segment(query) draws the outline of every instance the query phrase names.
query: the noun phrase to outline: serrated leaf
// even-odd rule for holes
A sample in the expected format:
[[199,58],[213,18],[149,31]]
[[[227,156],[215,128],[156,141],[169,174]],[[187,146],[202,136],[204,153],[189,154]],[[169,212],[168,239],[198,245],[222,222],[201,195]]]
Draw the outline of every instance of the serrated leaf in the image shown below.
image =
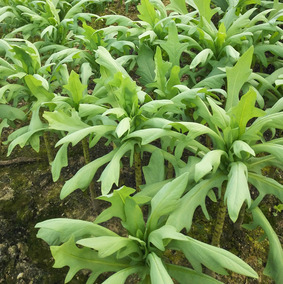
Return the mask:
[[187,43],[180,43],[178,36],[178,31],[176,25],[174,21],[171,21],[168,27],[168,35],[167,40],[165,43],[164,41],[160,42],[160,46],[166,51],[169,57],[169,61],[171,62],[173,66],[175,65],[179,66],[180,64],[180,58],[183,52],[185,51],[189,44]]
[[113,192],[113,193],[106,195],[99,196],[98,199],[106,201],[111,203],[111,207],[110,207],[106,209],[96,218],[95,223],[101,223],[107,221],[113,217],[117,217],[121,219],[122,221],[126,221],[126,218],[124,208],[124,204],[127,197],[131,194],[135,192],[135,190],[134,189],[129,187],[124,186],[114,191]]
[[232,122],[236,123],[236,125],[234,125],[239,127],[240,136],[241,135],[245,132],[246,126],[249,120],[255,117],[260,117],[265,115],[264,111],[260,109],[255,107],[256,98],[257,96],[256,92],[252,89],[251,89],[244,95],[243,95],[238,103],[228,111],[228,114],[231,118]]
[[17,119],[21,120],[25,120],[26,116],[26,115],[21,109],[14,107],[13,107],[9,105],[0,105],[0,118],[3,119],[7,119],[13,121]]
[[193,267],[197,272],[202,272],[202,264],[211,270],[221,274],[228,275],[226,268],[234,272],[255,278],[259,278],[257,274],[249,265],[239,258],[228,251],[205,243],[201,242],[188,236],[186,241],[180,240],[174,240],[170,243],[169,247],[173,249],[181,250],[185,255]]
[[197,7],[199,12],[200,17],[204,17],[207,21],[207,22],[211,22],[210,21],[212,17],[218,10],[217,8],[211,9],[211,5],[210,4],[211,0],[193,0]]
[[248,181],[259,191],[259,195],[256,199],[252,204],[253,208],[257,206],[267,194],[268,194],[272,195],[276,197],[282,202],[283,202],[283,185],[271,178],[258,174],[249,172]]
[[80,130],[84,128],[88,128],[90,126],[83,122],[82,122],[81,118],[80,118],[78,113],[73,109],[71,113],[71,116],[66,113],[62,111],[46,112],[44,112],[43,117],[49,122],[50,128],[62,131],[74,132]]
[[179,232],[184,228],[188,231],[190,230],[192,223],[193,216],[195,211],[198,206],[200,206],[208,219],[209,217],[206,207],[206,197],[211,189],[215,187],[220,188],[223,182],[227,177],[221,174],[214,174],[211,178],[201,181],[193,187],[182,197],[178,207],[171,213],[166,223],[167,224],[176,227]]
[[67,274],[65,279],[65,283],[67,283],[72,280],[72,279],[79,270],[83,269],[87,269],[92,271],[92,275],[94,274],[98,275],[92,280],[94,281],[101,273],[110,271],[115,272],[129,267],[129,263],[125,261],[121,260],[117,261],[116,257],[99,258],[98,253],[91,249],[87,248],[83,248],[81,249],[76,246],[73,239],[70,239],[69,241],[60,246],[54,246],[50,247],[52,255],[55,259],[54,268],[61,268],[65,266],[69,266],[69,270]]

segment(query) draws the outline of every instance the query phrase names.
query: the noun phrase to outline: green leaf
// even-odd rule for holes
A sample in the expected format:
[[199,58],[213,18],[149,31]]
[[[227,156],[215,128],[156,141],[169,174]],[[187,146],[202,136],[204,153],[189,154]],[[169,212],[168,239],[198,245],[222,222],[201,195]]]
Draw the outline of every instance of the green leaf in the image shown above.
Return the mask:
[[255,117],[260,117],[266,115],[264,111],[255,107],[256,97],[257,96],[256,92],[252,89],[250,89],[246,94],[242,96],[240,101],[233,107],[228,111],[228,114],[233,122],[239,127],[240,135],[241,135],[245,132],[246,126],[249,120]]
[[[248,181],[259,191],[259,195],[256,199],[252,204],[253,208],[257,206],[267,194],[269,194],[275,196],[282,202],[283,202],[283,185],[271,178],[258,174],[249,172]],[[252,167],[251,170],[253,169]]]
[[126,217],[124,207],[125,202],[126,198],[130,196],[130,194],[134,193],[135,191],[134,189],[129,187],[124,186],[114,191],[113,192],[113,193],[106,195],[99,196],[98,199],[106,201],[111,203],[111,207],[108,208],[102,211],[102,213],[96,218],[95,223],[100,223],[105,222],[112,218],[113,217],[117,217],[121,219],[122,221],[126,222]]
[[74,71],[72,70],[68,80],[68,84],[63,86],[65,89],[69,91],[70,96],[76,105],[78,106],[79,102],[82,100],[84,92],[87,87],[87,85],[83,85],[80,80],[80,76]]
[[185,284],[192,284],[190,283],[199,284],[218,284],[223,283],[207,275],[188,268],[187,267],[183,267],[178,265],[166,264],[166,267],[169,274],[180,283]]
[[160,42],[160,46],[166,51],[169,57],[169,61],[171,62],[173,66],[175,65],[179,66],[180,64],[180,58],[183,52],[185,51],[189,44],[187,43],[180,43],[178,36],[178,31],[176,25],[174,21],[171,21],[168,27],[168,35],[167,40],[165,43],[164,41]]
[[114,257],[99,258],[98,253],[93,250],[88,248],[84,248],[80,249],[76,246],[73,239],[70,239],[69,241],[60,246],[54,246],[50,247],[52,255],[55,259],[54,268],[61,268],[65,266],[69,266],[69,270],[67,274],[65,279],[65,283],[67,283],[72,280],[72,279],[79,270],[83,269],[87,269],[93,272],[92,273],[91,277],[96,273],[96,277],[92,279],[93,283],[100,273],[111,271],[109,272],[115,272],[126,268],[131,265],[125,261],[121,260],[117,261],[118,260]]
[[145,268],[146,267],[140,266],[136,266],[132,267],[129,267],[119,271],[120,272],[117,272],[113,275],[112,275],[103,282],[103,284],[110,284],[125,283],[127,279],[131,274],[138,273],[142,273]]
[[270,277],[277,283],[282,283],[283,279],[283,273],[282,275],[283,267],[283,252],[281,243],[278,237],[269,222],[264,215],[260,209],[257,207],[251,211],[253,216],[253,220],[252,224],[243,226],[247,229],[254,229],[258,226],[262,227],[269,241],[269,250],[267,264],[264,270],[264,274]]
[[167,83],[166,75],[170,68],[172,64],[173,63],[168,62],[164,62],[162,58],[161,50],[159,46],[157,46],[155,56],[154,58],[155,62],[155,77],[154,81],[156,82],[146,85],[149,87],[155,87],[162,92],[163,95],[160,96],[164,97],[165,96],[166,90],[166,81]]
[[129,197],[125,198],[124,208],[125,216],[125,220],[126,221],[122,222],[123,227],[127,229],[128,233],[132,236],[142,239],[145,229],[145,223],[143,218],[143,214],[141,209],[133,198]]
[[72,108],[71,115],[71,116],[64,112],[60,110],[61,111],[48,112],[44,112],[43,117],[49,122],[50,128],[62,131],[74,132],[82,129],[83,128],[87,128],[90,126],[83,122],[82,122],[81,118],[80,118],[78,113],[73,109]]
[[[212,173],[215,173],[217,170],[220,164],[221,160],[221,158],[223,155],[227,157],[227,155],[225,151],[221,150],[213,150],[209,152],[205,154],[205,155],[202,159],[195,167],[195,181],[197,182],[207,174],[212,171]],[[213,172],[212,170],[213,168]]]
[[70,179],[65,183],[62,189],[60,194],[60,198],[63,199],[75,190],[79,188],[83,190],[84,190],[88,187],[92,180],[97,170],[102,166],[110,161],[114,155],[115,151],[111,151],[111,152],[91,162],[83,167]]
[[0,105],[0,117],[1,119],[5,119],[5,118],[9,120],[13,121],[17,119],[21,120],[25,120],[26,116],[26,115],[21,109],[14,107],[13,107],[9,105]]
[[142,170],[143,168],[144,177],[147,185],[162,181],[165,179],[165,172],[164,161],[164,157],[162,153],[158,148],[157,150],[152,153],[150,160],[148,165],[143,167]]
[[122,76],[124,75],[121,72],[115,73],[114,80],[110,82],[108,84],[117,88],[113,91],[120,107],[124,109],[129,117],[133,117],[135,115],[138,108],[138,99],[137,88],[136,84],[133,80],[128,77]]
[[233,67],[226,67],[227,81],[227,99],[225,109],[227,111],[231,109],[232,107],[237,105],[239,101],[239,93],[243,85],[247,80],[252,71],[250,68],[252,60],[254,48],[252,45],[239,59],[235,66]]
[[232,148],[234,153],[238,158],[243,159],[246,157],[250,157],[246,155],[244,154],[250,154],[250,155],[255,156],[255,152],[246,142],[239,140],[235,140],[237,141],[234,141],[231,147]]
[[227,115],[226,111],[221,107],[216,104],[210,97],[207,97],[207,99],[211,107],[213,114],[211,118],[211,122],[222,129],[223,130],[230,125],[230,119],[229,115]]
[[54,219],[50,219],[36,224],[34,228],[40,228],[37,234],[37,237],[42,239],[50,245],[58,245],[65,242],[69,240],[71,236],[75,241],[84,238],[94,236],[118,236],[114,232],[102,226],[94,224],[91,222],[80,220],[71,219],[65,218],[58,218]]
[[37,98],[37,104],[39,105],[45,102],[49,102],[54,98],[54,94],[52,93],[51,93],[43,87],[42,81],[41,81],[37,79],[33,76],[32,75],[28,75],[26,76],[25,77],[25,81],[32,94]]
[[[148,237],[148,242],[151,243],[160,250],[163,251],[165,251],[165,246],[168,244],[164,244],[164,240],[166,239],[170,240],[168,241],[175,240],[186,240],[186,236],[178,232],[176,228],[170,225],[165,225],[160,228],[151,232]],[[168,242],[167,240],[165,241]]]
[[153,252],[151,252],[147,257],[147,261],[149,262],[150,272],[151,283],[166,284],[173,284],[173,282],[166,269],[163,264],[161,259]]
[[141,0],[141,4],[137,6],[137,8],[140,14],[139,13],[138,18],[150,24],[152,27],[153,28],[158,20],[159,20],[156,12],[154,8],[153,4],[151,4],[149,0]]
[[151,213],[148,219],[147,225],[148,233],[157,228],[160,217],[170,214],[179,204],[180,198],[186,189],[187,185],[189,181],[190,177],[189,173],[186,172],[181,175],[165,185],[151,200]]
[[183,15],[184,15],[188,14],[188,10],[187,9],[185,0],[170,0],[170,4],[166,6],[166,10],[172,10],[177,12]]
[[273,142],[270,142],[259,144],[254,145],[253,148],[257,154],[259,153],[266,152],[271,154],[277,158],[278,160],[283,162],[283,145],[275,144],[275,140],[271,141]]
[[166,223],[166,224],[174,226],[180,232],[184,227],[188,231],[190,230],[192,223],[193,216],[195,211],[198,206],[201,206],[202,209],[207,218],[209,219],[209,216],[207,212],[206,205],[206,197],[211,189],[215,187],[220,188],[223,182],[227,177],[219,173],[207,179],[199,182],[193,187],[182,197],[178,207],[171,213]]
[[245,164],[241,162],[233,162],[230,167],[230,170],[228,176],[228,181],[224,199],[227,204],[228,212],[231,219],[234,223],[238,219],[238,215],[241,208],[245,200],[249,208],[251,204],[251,198],[248,183],[248,173],[247,168]]
[[123,143],[121,147],[119,148],[115,148],[117,149],[110,162],[103,171],[98,181],[101,181],[101,191],[103,195],[108,194],[110,190],[111,190],[114,183],[118,186],[119,182],[120,172],[120,161],[128,151],[133,152],[134,150],[134,146],[136,143],[136,141],[130,140],[124,143]]
[[138,67],[136,73],[139,77],[140,76],[139,80],[142,85],[146,85],[150,83],[154,82],[155,75],[154,71],[155,67],[155,64],[153,58],[153,52],[151,48],[144,44],[141,44],[141,45],[138,52],[137,63]]
[[211,5],[210,4],[211,0],[193,0],[196,5],[199,12],[200,18],[204,17],[207,21],[209,23],[212,17],[218,10],[217,8],[211,9]]
[[114,254],[118,254],[117,258],[122,258],[118,256],[120,251],[122,255],[122,257],[131,255],[132,254],[137,254],[142,257],[142,253],[139,247],[137,242],[132,239],[124,237],[116,236],[100,236],[98,237],[93,237],[82,239],[76,242],[77,244],[94,249],[98,251],[98,255],[101,259],[102,258],[108,257]]
[[[4,119],[0,122],[0,138],[3,130],[3,128],[5,128],[9,127],[9,125],[7,122],[7,119],[6,118]],[[0,144],[1,146],[2,141]]]
[[130,130],[131,122],[131,118],[127,117],[126,117],[122,119],[119,123],[115,131],[119,139],[125,132],[126,132]]
[[65,144],[61,146],[61,147],[57,153],[55,159],[52,161],[51,166],[51,170],[53,181],[55,182],[59,179],[61,170],[64,167],[68,166],[68,143]]
[[174,249],[181,250],[189,261],[193,267],[197,272],[202,272],[202,264],[211,270],[217,273],[227,275],[226,268],[234,272],[255,278],[259,278],[257,274],[249,265],[239,258],[226,250],[204,243],[194,239],[188,236],[186,241],[180,240],[174,240],[170,243],[169,248]]
[[190,69],[194,69],[195,68],[200,64],[202,64],[199,66],[204,66],[207,61],[213,56],[213,54],[212,50],[207,48],[208,49],[205,49],[200,52],[195,56],[190,65]]
[[56,147],[63,144],[68,143],[66,144],[72,143],[72,146],[74,146],[78,143],[89,134],[93,134],[96,139],[99,139],[104,136],[109,132],[114,132],[115,128],[115,126],[109,125],[94,125],[96,126],[87,127],[73,132],[65,136],[56,143]]

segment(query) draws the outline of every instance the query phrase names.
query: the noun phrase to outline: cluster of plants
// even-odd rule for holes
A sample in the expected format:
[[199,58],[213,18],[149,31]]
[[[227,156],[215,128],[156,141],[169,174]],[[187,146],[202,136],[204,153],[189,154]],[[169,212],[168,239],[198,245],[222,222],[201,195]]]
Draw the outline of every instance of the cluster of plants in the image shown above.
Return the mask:
[[[49,244],[56,268],[70,266],[65,282],[69,282],[80,269],[90,269],[88,283],[94,283],[101,273],[114,272],[104,283],[124,283],[131,274],[137,275],[140,283],[194,283],[222,283],[213,277],[215,272],[224,275],[231,271],[257,279],[257,274],[245,261],[219,247],[226,211],[232,222],[249,230],[260,226],[269,242],[269,253],[264,273],[277,283],[283,283],[283,252],[280,240],[261,209],[261,205],[267,195],[273,195],[283,204],[283,185],[278,181],[276,173],[283,170],[283,100],[282,96],[283,84],[282,35],[283,5],[279,1],[241,0],[172,0],[166,7],[161,0],[142,0],[138,7],[137,21],[122,15],[98,15],[91,12],[101,9],[102,2],[94,0],[1,1],[0,5],[0,24],[2,29],[0,43],[0,133],[7,127],[15,129],[3,143],[8,145],[8,156],[18,144],[21,148],[29,144],[36,152],[40,151],[41,140],[44,140],[54,181],[59,179],[62,168],[68,166],[68,153],[78,142],[82,144],[86,164],[72,178],[65,182],[60,195],[62,200],[78,189],[91,191],[91,197],[111,203],[93,222],[60,218],[48,220],[37,224],[38,236]],[[189,236],[196,210],[200,206],[206,218],[210,219],[208,200],[219,204],[211,245]],[[135,189],[124,184],[120,174],[126,160],[135,170]],[[116,216],[128,234],[121,236],[100,225]],[[183,266],[175,264],[169,254],[179,250],[188,263]],[[90,160],[90,151],[96,151],[96,146],[104,144],[106,149],[97,159]],[[94,188],[93,179],[99,169],[101,189]],[[56,138],[56,156],[50,145],[50,135]],[[249,224],[242,225],[245,217]]]

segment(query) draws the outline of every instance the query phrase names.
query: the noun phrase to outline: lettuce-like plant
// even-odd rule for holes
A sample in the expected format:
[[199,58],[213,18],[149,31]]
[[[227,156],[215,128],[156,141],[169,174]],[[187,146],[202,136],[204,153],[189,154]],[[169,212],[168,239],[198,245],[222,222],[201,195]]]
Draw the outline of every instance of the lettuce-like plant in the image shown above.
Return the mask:
[[[111,203],[111,207],[103,211],[93,223],[85,221],[59,218],[45,221],[37,224],[35,228],[40,228],[37,237],[42,238],[51,246],[51,251],[55,261],[54,268],[69,266],[69,271],[65,279],[65,283],[69,282],[80,269],[87,269],[91,271],[87,284],[93,283],[102,272],[113,272],[115,273],[102,283],[124,283],[130,275],[135,274],[139,276],[139,283],[174,283],[173,278],[180,283],[222,283],[202,273],[202,265],[221,274],[227,274],[226,269],[251,277],[257,278],[256,272],[244,262],[234,255],[224,250],[201,242],[178,232],[174,226],[166,225],[166,221],[171,212],[178,206],[179,199],[186,187],[189,176],[187,172],[164,186],[151,201],[150,213],[146,221],[140,208],[142,201],[130,196],[135,190],[124,186],[111,194],[99,197],[101,199]],[[165,250],[179,250],[185,254],[193,269],[182,266],[171,264],[166,257]],[[121,218],[121,224],[127,232],[127,236],[121,236],[98,224],[108,220],[114,217]]]

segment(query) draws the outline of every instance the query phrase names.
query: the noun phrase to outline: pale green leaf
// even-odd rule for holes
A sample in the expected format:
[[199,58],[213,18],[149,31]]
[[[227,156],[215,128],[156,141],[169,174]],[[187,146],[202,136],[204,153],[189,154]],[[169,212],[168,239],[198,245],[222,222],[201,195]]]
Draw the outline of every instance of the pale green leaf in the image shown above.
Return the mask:
[[278,198],[282,203],[283,201],[283,185],[273,179],[263,175],[249,172],[248,181],[258,190],[259,194],[255,201],[252,203],[252,207],[256,207],[262,200],[265,196],[269,194],[274,196]]
[[111,203],[111,207],[107,208],[101,212],[101,214],[96,218],[95,223],[100,223],[105,222],[112,218],[113,217],[117,217],[121,219],[122,221],[126,221],[126,217],[124,207],[126,198],[130,196],[130,194],[134,193],[135,191],[134,189],[129,187],[124,186],[114,191],[113,192],[113,193],[106,195],[99,196],[98,199],[106,201]]
[[39,228],[37,235],[37,237],[42,239],[50,245],[59,245],[62,243],[66,242],[70,239],[71,235],[75,241],[83,238],[97,236],[118,236],[114,232],[102,226],[94,224],[94,223],[86,221],[73,219],[63,218],[57,218],[55,219],[50,219],[36,224],[35,228]]
[[[82,269],[86,269],[90,270],[94,274],[98,275],[104,272],[115,272],[126,268],[131,265],[125,261],[121,260],[117,261],[116,257],[99,258],[98,253],[91,249],[87,248],[83,248],[81,249],[76,246],[73,239],[70,239],[69,241],[60,246],[54,246],[50,247],[52,255],[55,259],[54,268],[61,268],[65,266],[69,266],[69,270],[67,274],[65,279],[65,283],[67,283],[72,280],[72,279],[78,271]],[[92,280],[95,281],[96,277]]]
[[201,273],[198,272],[192,269],[178,265],[166,264],[166,267],[169,274],[180,283],[185,284],[192,284],[190,283],[199,284],[218,284],[223,283],[205,274]]
[[143,168],[144,177],[147,185],[162,181],[165,179],[165,174],[164,157],[162,153],[158,148],[157,150],[152,153],[150,160],[148,165],[143,167],[142,170]]
[[190,65],[190,69],[194,69],[195,68],[200,64],[200,66],[203,66],[213,55],[213,54],[212,50],[207,48],[203,50],[195,56]]
[[194,239],[188,236],[186,241],[180,240],[174,240],[170,243],[169,247],[173,249],[181,250],[189,261],[193,267],[197,272],[202,272],[202,264],[211,270],[221,274],[228,275],[226,268],[234,272],[255,278],[259,278],[257,274],[249,265],[239,258],[228,251],[199,241]]
[[55,182],[59,179],[61,170],[64,167],[68,166],[68,143],[62,145],[56,155],[55,159],[52,161],[51,166],[51,170],[53,181]]
[[182,197],[178,207],[171,213],[166,223],[167,224],[176,227],[179,232],[185,227],[188,232],[191,227],[194,213],[197,207],[200,206],[208,219],[209,217],[206,207],[206,197],[211,189],[215,187],[220,188],[223,182],[227,177],[221,174],[214,174],[211,178],[201,181],[193,187]]
[[234,67],[226,67],[227,81],[227,100],[225,108],[226,112],[227,111],[234,106],[236,106],[239,101],[239,93],[243,85],[247,80],[251,72],[250,66],[251,66],[252,59],[254,48],[252,45],[239,59],[237,63],[236,63]]
[[269,222],[264,215],[260,209],[257,207],[251,211],[253,216],[253,220],[252,224],[247,225],[243,226],[248,229],[254,229],[260,226],[264,231],[269,241],[269,251],[268,255],[267,264],[264,270],[264,274],[270,277],[277,283],[282,283],[283,279],[283,252],[281,243],[278,237]]
[[173,282],[166,269],[163,264],[161,259],[153,252],[152,252],[147,256],[147,260],[149,263],[150,269],[150,273],[151,283],[166,284],[173,284]]
[[222,155],[227,156],[226,152],[222,150],[213,150],[209,152],[205,154],[205,155],[202,159],[195,167],[195,181],[197,182],[207,174],[212,171],[212,173],[215,173],[220,165]]
[[92,180],[97,170],[102,166],[110,161],[114,155],[114,151],[111,152],[91,162],[83,167],[70,179],[65,183],[62,189],[60,194],[60,198],[63,199],[78,188],[84,190],[88,187]]
[[247,168],[245,164],[241,162],[233,162],[230,166],[228,177],[228,181],[224,199],[227,204],[228,213],[232,221],[234,222],[238,219],[238,215],[241,208],[245,201],[250,208],[251,202],[251,198],[248,183],[248,175]]

